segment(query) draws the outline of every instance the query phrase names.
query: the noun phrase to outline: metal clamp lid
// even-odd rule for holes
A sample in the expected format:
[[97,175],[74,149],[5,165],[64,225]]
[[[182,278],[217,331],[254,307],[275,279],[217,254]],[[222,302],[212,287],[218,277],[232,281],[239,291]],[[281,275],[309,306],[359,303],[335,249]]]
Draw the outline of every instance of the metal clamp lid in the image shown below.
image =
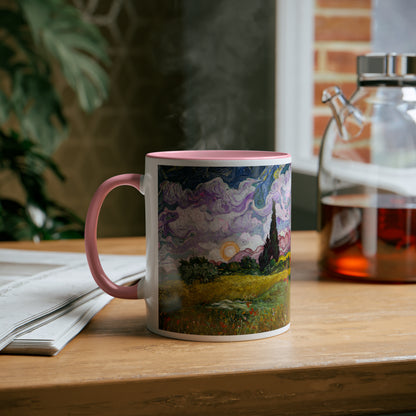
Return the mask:
[[406,81],[406,79],[414,80],[416,76],[416,54],[374,53],[357,56],[357,73],[359,81],[378,81]]

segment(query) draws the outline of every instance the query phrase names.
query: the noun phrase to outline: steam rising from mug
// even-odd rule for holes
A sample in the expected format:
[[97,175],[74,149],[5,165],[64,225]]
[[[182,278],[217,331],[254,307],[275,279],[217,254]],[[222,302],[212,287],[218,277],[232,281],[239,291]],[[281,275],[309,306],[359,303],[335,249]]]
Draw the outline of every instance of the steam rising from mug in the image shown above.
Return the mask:
[[[180,3],[184,12],[180,22],[180,36],[175,32],[175,23],[166,34],[166,43],[157,57],[162,59],[166,72],[177,71],[182,74],[180,122],[185,136],[184,148],[203,149],[234,148],[265,147],[273,143],[274,63],[274,2],[269,0],[256,1],[248,0],[226,0],[222,1],[202,0],[184,0]],[[177,48],[177,42],[181,43],[181,52]]]

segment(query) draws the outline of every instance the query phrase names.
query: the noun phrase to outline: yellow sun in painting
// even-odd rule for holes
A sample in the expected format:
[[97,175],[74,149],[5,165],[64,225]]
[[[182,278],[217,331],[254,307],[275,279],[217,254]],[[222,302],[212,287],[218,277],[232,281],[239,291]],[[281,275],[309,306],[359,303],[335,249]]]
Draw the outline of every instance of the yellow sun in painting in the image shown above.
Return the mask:
[[232,257],[240,251],[240,247],[235,242],[231,241],[227,241],[221,246],[220,251],[221,257],[226,261],[230,260]]

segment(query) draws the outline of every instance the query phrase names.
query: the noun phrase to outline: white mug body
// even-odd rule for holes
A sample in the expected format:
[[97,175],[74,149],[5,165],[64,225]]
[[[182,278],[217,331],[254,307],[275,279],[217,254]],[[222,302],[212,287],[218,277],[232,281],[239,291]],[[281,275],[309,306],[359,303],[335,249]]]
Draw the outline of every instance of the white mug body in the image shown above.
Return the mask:
[[263,338],[279,334],[289,329],[290,263],[291,159],[289,155],[272,152],[228,151],[152,152],[146,156],[145,174],[141,186],[145,196],[147,272],[140,290],[146,300],[148,329],[153,333],[179,339],[201,341],[234,341]]

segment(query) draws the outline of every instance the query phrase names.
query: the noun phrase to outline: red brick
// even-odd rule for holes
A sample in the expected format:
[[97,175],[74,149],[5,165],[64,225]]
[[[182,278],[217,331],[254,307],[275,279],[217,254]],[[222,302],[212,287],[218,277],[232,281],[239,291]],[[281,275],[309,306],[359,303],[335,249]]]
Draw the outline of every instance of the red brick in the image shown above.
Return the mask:
[[358,137],[355,139],[354,140],[360,141],[364,140],[368,141],[371,137],[372,131],[371,124],[369,123],[367,124],[365,124],[363,129]]
[[327,70],[332,72],[343,73],[351,73],[356,74],[356,67],[357,53],[352,52],[348,51],[327,51]]
[[326,128],[331,117],[329,116],[314,116],[313,124],[314,126],[313,133],[313,137],[316,138],[322,138],[324,134]]
[[357,9],[372,9],[372,0],[316,0],[316,7],[323,8],[336,8]]
[[371,129],[371,126],[367,125],[365,125],[362,131],[361,131],[359,135],[357,130],[358,135],[355,137],[349,137],[348,140],[349,144],[356,148],[368,148],[369,146],[369,141]]
[[342,159],[347,159],[364,162],[369,162],[370,160],[370,151],[369,147],[363,147],[359,146],[355,147],[353,146],[350,146],[346,147],[342,147],[334,152],[334,157],[338,157]]
[[[314,138],[318,139],[323,137],[327,126],[332,116],[314,116]],[[357,137],[353,137],[348,140],[352,143],[360,143],[367,142],[371,136],[371,124],[366,124],[361,132]]]
[[[370,157],[369,142],[369,134],[371,130],[371,127],[367,125],[359,136],[351,138],[346,143],[340,138],[337,139],[340,146],[336,146],[334,149],[334,154],[336,157],[347,158],[352,158],[353,160],[368,161]],[[324,135],[326,128],[331,117],[329,116],[314,116],[314,138],[313,155],[319,155],[320,145]]]
[[[354,145],[350,143],[348,145],[339,138],[339,142],[340,146],[334,147],[333,156],[343,159],[349,159],[358,161],[367,162],[370,160],[370,147],[358,143]],[[313,155],[318,156],[319,155],[322,139],[316,138],[313,144]]]
[[371,39],[371,16],[315,16],[315,41],[356,41],[369,42]]

